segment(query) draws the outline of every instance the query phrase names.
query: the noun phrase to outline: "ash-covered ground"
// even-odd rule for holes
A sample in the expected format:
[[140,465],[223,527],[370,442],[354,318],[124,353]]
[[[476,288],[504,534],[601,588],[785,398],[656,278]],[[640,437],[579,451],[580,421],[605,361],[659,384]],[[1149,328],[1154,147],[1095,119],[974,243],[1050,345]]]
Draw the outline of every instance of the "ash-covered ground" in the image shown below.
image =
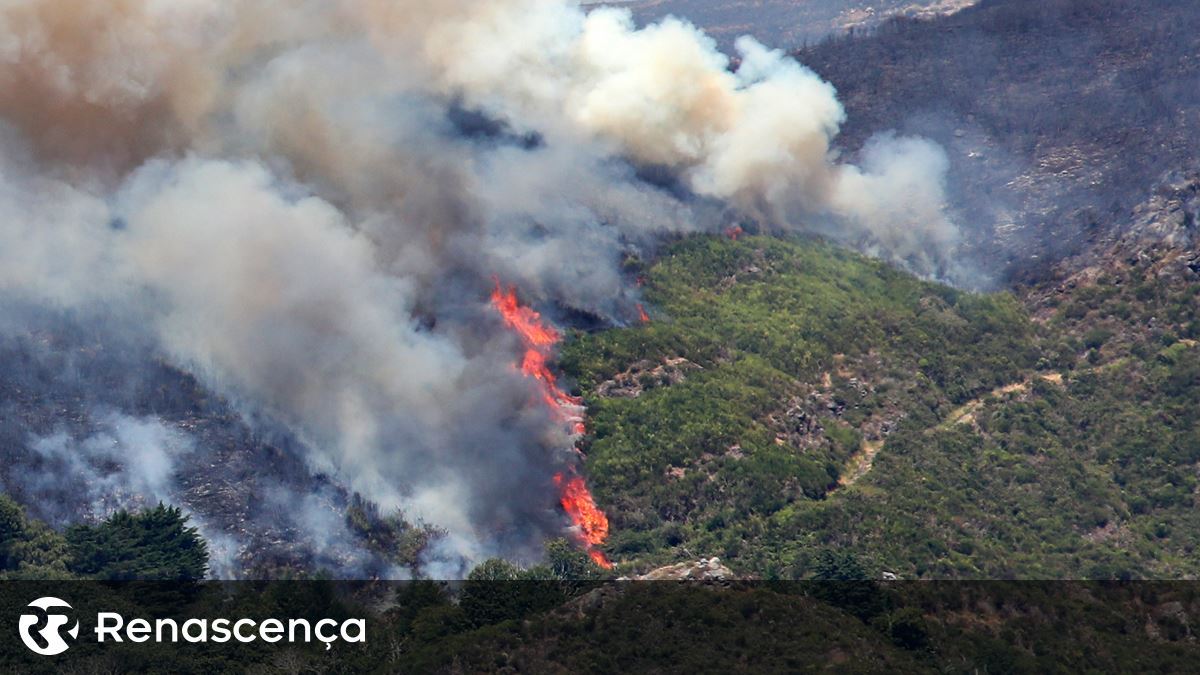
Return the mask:
[[138,510],[160,501],[182,507],[210,544],[212,574],[221,578],[276,576],[325,570],[348,577],[396,576],[399,561],[371,551],[364,533],[352,531],[349,515],[361,502],[328,477],[314,472],[303,463],[299,440],[285,429],[260,419],[252,430],[245,413],[188,374],[172,366],[120,327],[92,319],[85,323],[27,308],[8,308],[8,322],[19,319],[23,326],[0,334],[0,488],[24,504],[31,514],[57,527],[102,520],[118,509]]
[[584,4],[590,6],[616,6],[630,9],[641,23],[649,23],[670,15],[683,17],[694,22],[715,38],[724,48],[731,49],[735,40],[742,35],[752,35],[769,45],[780,48],[792,48],[819,42],[826,37],[872,29],[894,17],[931,18],[950,14],[975,4],[979,0],[761,0],[757,1],[737,0],[617,0],[610,2],[598,0]]
[[1011,280],[1030,282],[1043,278],[1055,261],[1077,253],[1121,225],[1169,171],[1194,169],[1200,148],[1200,12],[1188,0],[1009,0],[985,2],[933,21],[894,21],[855,39],[834,39],[796,52],[797,57],[830,81],[846,104],[847,122],[838,141],[851,154],[884,125],[936,140],[948,152],[951,209],[968,230],[979,260],[990,260],[990,272],[1002,285]]

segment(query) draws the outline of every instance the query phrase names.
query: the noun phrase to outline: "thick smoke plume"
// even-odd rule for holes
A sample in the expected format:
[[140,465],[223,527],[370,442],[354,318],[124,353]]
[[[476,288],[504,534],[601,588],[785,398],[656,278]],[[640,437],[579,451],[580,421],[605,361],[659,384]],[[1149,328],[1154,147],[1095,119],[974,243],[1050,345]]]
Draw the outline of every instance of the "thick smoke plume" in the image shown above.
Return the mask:
[[[568,441],[511,366],[516,345],[485,304],[495,274],[546,310],[569,306],[621,324],[637,318],[635,291],[619,271],[623,255],[648,248],[664,233],[722,230],[734,219],[773,230],[817,229],[930,275],[949,275],[958,232],[942,213],[945,159],[937,146],[915,138],[876,137],[863,151],[860,166],[840,162],[831,145],[844,116],[833,89],[805,67],[745,38],[735,68],[697,28],[672,18],[638,31],[625,11],[584,12],[574,3],[550,0],[96,0],[5,0],[0,6],[0,290],[5,299],[90,315],[99,309],[149,336],[157,352],[238,404],[250,418],[268,417],[301,438],[309,463],[383,506],[447,531],[438,555],[468,561],[488,555],[535,556],[540,539],[565,525],[553,502],[552,476],[575,460]],[[34,450],[62,454],[68,446],[43,438]]]

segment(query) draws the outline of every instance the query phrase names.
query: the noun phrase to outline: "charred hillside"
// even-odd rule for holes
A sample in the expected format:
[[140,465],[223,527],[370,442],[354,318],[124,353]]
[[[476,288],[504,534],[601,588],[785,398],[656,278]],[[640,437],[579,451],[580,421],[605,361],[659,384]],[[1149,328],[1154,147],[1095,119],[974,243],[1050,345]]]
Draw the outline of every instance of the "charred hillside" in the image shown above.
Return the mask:
[[735,0],[634,0],[622,2],[594,3],[629,8],[640,22],[649,23],[670,15],[684,17],[700,26],[726,49],[731,49],[735,40],[742,35],[751,35],[773,47],[790,48],[817,41],[831,34],[837,35],[874,26],[894,16],[929,17],[953,12],[974,4],[977,0],[807,0],[800,2],[792,0],[767,0],[754,3]]
[[[103,322],[84,324],[61,315],[45,315],[8,307],[8,319],[20,317],[25,329],[0,335],[0,486],[33,516],[60,530],[77,523],[96,524],[120,510],[139,511],[163,502],[184,508],[209,545],[211,570],[219,577],[288,576],[329,568],[363,576],[385,575],[396,564],[411,564],[425,537],[422,532],[379,516],[376,509],[301,461],[295,446],[302,442],[284,428],[258,420],[175,367],[117,326]],[[391,537],[387,551],[380,551],[375,541]]]
[[1005,261],[1001,267],[1021,279],[1045,270],[1044,262],[1081,250],[1091,240],[1119,224],[1132,207],[1143,200],[1165,171],[1190,168],[1200,150],[1200,60],[1200,14],[1188,0],[1113,1],[1083,0],[1010,0],[984,2],[955,14],[927,21],[895,20],[869,35],[831,40],[796,53],[798,58],[836,86],[848,113],[841,144],[851,152],[876,130],[895,127],[938,140],[950,153],[952,193],[962,222]]

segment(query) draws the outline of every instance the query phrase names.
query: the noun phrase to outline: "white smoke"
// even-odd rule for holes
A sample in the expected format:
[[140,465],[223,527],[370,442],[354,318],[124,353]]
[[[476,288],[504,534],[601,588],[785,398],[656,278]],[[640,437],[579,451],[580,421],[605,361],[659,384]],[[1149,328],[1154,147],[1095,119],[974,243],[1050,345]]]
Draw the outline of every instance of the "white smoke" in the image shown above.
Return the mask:
[[[185,458],[197,451],[194,439],[179,429],[153,417],[136,417],[109,410],[96,410],[89,413],[86,421],[91,432],[81,437],[62,428],[47,435],[30,438],[27,445],[32,451],[31,462],[16,472],[20,489],[35,513],[56,523],[71,522],[83,508],[89,520],[98,522],[121,510],[137,511],[163,503],[181,506],[189,519],[189,526],[196,527],[208,545],[210,575],[216,578],[235,578],[239,572],[237,557],[246,545],[236,536],[213,526],[189,507],[179,480]],[[79,505],[73,508],[67,502]]]
[[[531,119],[552,130],[565,123],[573,132],[617,143],[622,154],[648,164],[669,166],[679,172],[695,192],[733,203],[749,214],[789,230],[831,218],[843,231],[843,237],[922,272],[935,272],[950,259],[959,240],[958,228],[945,216],[945,175],[948,165],[939,148],[928,141],[878,136],[865,147],[862,167],[839,163],[831,145],[845,117],[833,87],[796,61],[745,36],[735,43],[740,60],[735,70],[710,38],[688,23],[671,18],[637,31],[627,10],[598,9],[585,16],[565,3],[496,3],[520,17],[522,11],[540,16],[556,9],[566,16],[532,22],[547,29],[493,33],[486,59],[475,60],[440,56],[441,80],[452,91],[464,92],[479,104],[517,123]],[[475,20],[443,25],[460,42],[486,33]],[[485,16],[494,23],[502,10],[495,6]]]
[[23,487],[44,501],[54,501],[53,490],[69,485],[77,492],[71,497],[85,501],[93,519],[101,520],[117,510],[138,510],[161,502],[170,503],[178,501],[175,473],[178,460],[193,450],[192,439],[154,418],[136,418],[110,411],[95,414],[96,432],[79,440],[64,430],[30,440],[29,445],[44,468],[35,475],[26,474]]
[[[576,3],[553,0],[306,0],[299,2],[248,0],[8,0],[0,5],[0,294],[66,309],[100,306],[148,332],[171,361],[250,411],[283,423],[304,441],[310,463],[377,502],[449,532],[437,553],[447,566],[497,553],[531,555],[539,537],[563,523],[554,513],[550,473],[571,456],[548,414],[530,402],[530,386],[511,370],[513,344],[486,307],[483,297],[494,273],[532,297],[620,320],[634,305],[619,260],[665,233],[720,230],[731,212],[781,231],[817,228],[926,273],[944,272],[959,238],[942,210],[945,157],[928,141],[879,136],[864,150],[860,167],[840,162],[831,145],[845,114],[832,87],[806,68],[748,38],[740,41],[737,68],[695,27],[672,18],[638,31],[625,11],[583,11]],[[665,187],[637,178],[640,170],[664,171],[677,184]],[[469,124],[451,114],[457,109],[476,116]]]

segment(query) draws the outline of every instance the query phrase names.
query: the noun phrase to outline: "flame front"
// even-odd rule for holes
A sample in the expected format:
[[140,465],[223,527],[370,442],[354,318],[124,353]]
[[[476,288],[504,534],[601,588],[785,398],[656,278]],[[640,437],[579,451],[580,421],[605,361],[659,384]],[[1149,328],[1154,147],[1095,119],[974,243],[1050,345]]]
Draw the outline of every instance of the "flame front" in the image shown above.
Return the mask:
[[[570,428],[579,437],[587,431],[583,420],[582,400],[566,393],[558,385],[556,377],[547,366],[548,359],[561,338],[557,330],[545,323],[538,312],[519,303],[515,288],[503,289],[497,279],[491,300],[507,326],[521,337],[526,349],[520,366],[523,373],[539,382],[542,388],[542,399]],[[611,568],[612,564],[597,547],[607,539],[609,527],[607,516],[597,507],[584,479],[573,472],[569,477],[561,473],[553,477],[560,494],[559,502],[578,532],[580,538],[592,560],[602,567]]]
[[[582,537],[589,547],[602,544],[608,536],[609,524],[606,515],[596,505],[582,477],[574,476],[567,478],[561,473],[554,476],[555,484],[559,487],[561,496],[560,503],[575,525],[579,527]],[[597,551],[592,551],[593,554],[604,555]]]
[[557,344],[561,338],[558,332],[553,328],[544,324],[539,313],[528,307],[519,305],[515,287],[510,288],[507,292],[502,289],[497,278],[496,286],[492,294],[492,303],[501,314],[509,327],[519,333],[531,350],[535,347],[551,347]]

